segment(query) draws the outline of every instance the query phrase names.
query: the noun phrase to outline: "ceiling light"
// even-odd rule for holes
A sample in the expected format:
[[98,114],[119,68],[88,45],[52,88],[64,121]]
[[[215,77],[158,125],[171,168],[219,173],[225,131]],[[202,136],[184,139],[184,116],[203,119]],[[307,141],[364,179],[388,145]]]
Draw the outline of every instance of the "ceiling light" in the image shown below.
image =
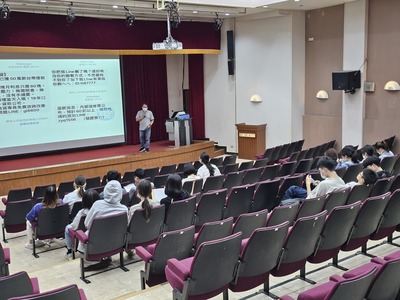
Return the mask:
[[195,10],[194,9],[193,14],[197,14],[198,12],[199,11]]
[[46,0],[40,0],[41,3],[46,3]]
[[8,5],[7,5],[5,1],[3,1],[1,6],[0,9],[0,19],[3,20],[8,20],[10,17],[11,10],[10,9]]
[[75,13],[73,9],[73,2],[71,2],[69,7],[67,8],[66,15],[67,13],[66,18],[67,24],[71,24],[74,23],[74,22],[76,18]]
[[119,8],[118,7],[118,5],[113,5],[112,7],[115,9]]
[[223,24],[223,21],[220,17],[219,19],[218,13],[214,13],[216,14],[216,18],[214,22],[214,26],[215,30],[219,31],[221,28]]
[[230,14],[229,13],[225,13],[225,16],[229,16]]

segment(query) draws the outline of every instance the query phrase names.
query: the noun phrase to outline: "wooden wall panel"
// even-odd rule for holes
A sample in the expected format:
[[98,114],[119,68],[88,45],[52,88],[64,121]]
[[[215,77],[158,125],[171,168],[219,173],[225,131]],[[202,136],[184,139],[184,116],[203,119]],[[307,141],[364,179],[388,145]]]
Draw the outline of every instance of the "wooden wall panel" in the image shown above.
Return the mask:
[[334,139],[336,140],[336,149],[340,149],[342,145],[341,146],[342,134],[342,122],[341,117],[323,116],[315,116],[307,115],[303,117],[303,129],[305,134],[304,137],[305,141],[303,149],[315,146],[320,144],[323,142],[327,142]]

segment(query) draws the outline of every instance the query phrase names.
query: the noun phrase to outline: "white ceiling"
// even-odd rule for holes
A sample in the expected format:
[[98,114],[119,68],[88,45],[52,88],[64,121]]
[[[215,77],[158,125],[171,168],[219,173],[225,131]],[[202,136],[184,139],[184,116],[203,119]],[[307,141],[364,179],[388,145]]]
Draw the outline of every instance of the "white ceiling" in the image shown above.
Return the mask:
[[[73,1],[69,0],[47,0],[43,2],[45,0],[5,0],[11,10],[11,19],[13,11],[47,14],[66,15],[66,10],[72,1],[74,11],[77,17],[81,16],[107,18],[125,18],[126,11],[124,7],[128,9],[135,15],[136,19],[151,20],[165,20],[165,11],[158,10],[157,6],[162,6],[162,0],[142,0],[138,1],[134,0],[77,0]],[[215,17],[215,13],[218,13],[220,18],[228,18],[274,10],[308,10],[342,4],[346,2],[351,2],[356,0],[252,0],[204,0],[200,1],[190,0],[178,0],[179,8],[179,13],[182,21],[212,21]],[[113,9],[113,4],[119,7]]]

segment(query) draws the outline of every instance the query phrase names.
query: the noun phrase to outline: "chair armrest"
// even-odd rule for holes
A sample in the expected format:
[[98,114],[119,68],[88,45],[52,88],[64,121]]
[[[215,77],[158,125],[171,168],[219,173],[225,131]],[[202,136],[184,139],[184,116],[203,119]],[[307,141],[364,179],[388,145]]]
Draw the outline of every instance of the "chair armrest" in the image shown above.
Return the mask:
[[152,259],[152,255],[143,247],[141,246],[135,247],[136,253],[141,259],[147,263],[148,262]]
[[186,281],[190,274],[190,269],[187,268],[187,266],[176,259],[174,258],[167,260],[167,265],[170,270],[178,277],[183,281]]
[[3,198],[1,199],[4,205],[8,204],[7,203],[7,198]]
[[286,295],[279,298],[281,300],[296,300],[290,296]]
[[3,210],[0,210],[0,217],[4,219],[4,218],[6,214],[7,213]]
[[339,282],[343,281],[344,279],[344,278],[338,275],[332,275],[329,279],[330,281]]
[[82,244],[86,244],[88,241],[88,237],[82,230],[78,230],[75,232],[75,236]]
[[9,265],[10,263],[10,249],[8,248],[3,248],[4,256],[5,263],[6,261]]
[[40,292],[38,278],[36,277],[32,277],[34,278],[30,278],[31,283],[32,287],[33,294],[39,294]]
[[76,234],[76,231],[71,228],[68,228],[68,232],[70,235],[72,239],[74,239]]
[[29,223],[31,223],[31,226],[33,229],[37,227],[37,221],[33,221]]
[[87,300],[87,298],[85,294],[83,289],[78,289],[80,297],[80,300]]
[[371,259],[371,262],[374,263],[381,265],[384,265],[387,261],[383,259],[378,257],[375,257]]

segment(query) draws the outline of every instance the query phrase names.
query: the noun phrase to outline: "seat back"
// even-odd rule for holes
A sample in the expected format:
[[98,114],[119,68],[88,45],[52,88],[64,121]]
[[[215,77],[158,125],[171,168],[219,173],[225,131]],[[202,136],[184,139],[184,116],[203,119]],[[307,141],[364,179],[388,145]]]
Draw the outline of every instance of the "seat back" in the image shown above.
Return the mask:
[[238,172],[235,172],[226,174],[223,185],[223,188],[231,189],[232,187],[239,186],[242,184],[243,179],[245,172],[246,171],[242,171]]
[[191,253],[194,241],[194,235],[195,229],[193,225],[187,228],[174,231],[166,232],[162,233],[157,240],[154,251],[153,256],[153,262],[150,268],[150,274],[164,274],[164,270],[167,263],[168,259],[174,258],[178,260],[181,260],[189,257]]
[[241,171],[253,168],[254,162],[252,161],[248,161],[246,162],[242,162],[239,167],[239,170],[237,171]]
[[279,155],[283,145],[278,145],[280,146],[276,146],[273,150],[269,158],[269,161],[272,163],[276,162],[280,158]]
[[152,182],[153,181],[155,176],[159,174],[159,168],[157,167],[153,167],[155,168],[150,168],[144,169],[144,174],[145,178],[150,178],[148,179]]
[[87,260],[99,260],[104,257],[113,255],[121,252],[125,244],[125,238],[128,221],[126,212],[104,217],[95,218],[91,226],[88,237],[88,242],[86,245],[85,256]]
[[232,164],[235,164],[236,162],[237,156],[235,155],[227,155],[229,156],[225,156],[223,160],[222,165],[224,166]]
[[228,287],[229,284],[234,278],[241,247],[241,234],[239,233],[217,240],[202,243],[195,254],[190,270],[190,276],[193,284],[190,289],[189,296],[193,296],[197,295],[206,294]]
[[257,228],[265,227],[267,219],[268,209],[267,211],[266,209],[261,211],[245,214],[240,215],[235,223],[234,223],[232,231],[233,234],[238,232],[242,232],[242,238],[244,239],[250,237],[254,230]]
[[189,227],[189,226],[193,225],[194,219],[194,215],[196,207],[196,195],[191,197],[183,200],[177,201],[173,201],[170,205],[166,214],[165,218],[165,222],[163,231],[171,231]]
[[[301,218],[295,221],[295,222],[288,234],[285,241],[284,246],[285,252],[281,263],[286,264],[295,263],[304,260],[304,264],[307,257],[313,253],[323,227],[326,215],[326,211],[321,212],[321,213],[311,216]],[[277,270],[279,273],[281,265],[277,265]],[[297,270],[290,270],[289,274]],[[297,266],[301,268],[303,266]],[[286,275],[285,273],[281,275]]]
[[371,184],[369,185],[356,185],[351,188],[346,204],[350,204],[354,203],[358,201],[364,202],[370,195],[373,185]]
[[72,221],[75,217],[78,212],[82,209],[83,205],[82,201],[76,201],[78,202],[74,202],[72,208],[70,215],[70,220],[72,223]]
[[227,174],[234,172],[238,172],[239,166],[239,164],[237,163],[232,164],[224,165],[222,172],[222,173],[226,175]]
[[216,175],[218,176],[213,176],[207,177],[204,183],[202,191],[205,192],[217,190],[222,189],[224,180],[224,175]]
[[255,168],[266,167],[268,164],[269,160],[268,158],[264,158],[262,159],[257,159],[254,163],[253,168]]
[[20,201],[18,200],[32,199],[32,191],[30,187],[29,188],[15,189],[9,191],[8,194],[7,198],[7,202]]
[[374,184],[370,194],[369,197],[373,197],[378,196],[384,194],[389,191],[392,183],[394,179],[394,177],[389,177],[385,178],[382,178],[376,181],[375,184]]
[[10,262],[9,248],[4,249],[2,246],[1,242],[0,244],[0,278],[3,276],[8,276],[9,274],[9,270],[8,266]]
[[285,143],[287,144],[283,144],[279,152],[278,156],[278,160],[281,159],[283,159],[289,156],[291,154],[288,154],[288,150],[290,146],[290,143]]
[[[395,164],[393,168],[392,173],[394,176],[398,176],[396,175],[400,174],[400,159],[398,159]],[[400,156],[398,155],[397,155],[398,157]]]
[[0,300],[6,300],[13,297],[17,297],[21,296],[30,295],[34,293],[34,289],[33,288],[32,283],[27,273],[24,271],[20,272],[4,277],[0,277]]
[[311,158],[307,159],[303,159],[299,161],[298,162],[295,168],[294,172],[295,174],[300,173],[306,173],[310,171],[313,163],[314,158]]
[[[396,226],[400,224],[400,190],[397,190],[393,193],[392,193],[383,213],[383,220],[379,227],[378,231],[371,236],[371,239],[379,239],[385,237],[385,233],[379,231],[387,231],[384,229],[388,229],[392,228],[393,229],[386,233],[388,234],[392,234],[395,229]],[[380,235],[383,234],[383,236]]]
[[65,195],[75,190],[73,185],[74,181],[68,181],[66,182],[61,182],[59,183],[57,191],[60,198],[61,199],[63,199]]
[[398,175],[393,179],[392,184],[390,190],[391,194],[392,193],[398,189],[400,189],[400,175]]
[[235,219],[241,214],[250,212],[254,191],[256,184],[248,185],[234,187],[231,189],[227,198],[225,212],[224,214],[225,218],[231,216],[235,218]]
[[200,226],[205,223],[215,221],[222,220],[223,216],[223,212],[226,200],[227,190],[222,188],[221,190],[217,190],[207,193],[202,194],[199,202],[196,209],[195,218],[195,225]]
[[257,186],[254,194],[251,209],[252,212],[259,211],[266,209],[271,210],[275,207],[279,205],[280,201],[277,197],[280,184],[280,180],[276,178],[276,180],[260,182]]
[[198,233],[196,237],[195,242],[194,248],[197,249],[203,242],[220,239],[226,237],[230,235],[232,231],[233,221],[233,217],[228,218],[220,221],[210,222],[203,224]]
[[31,300],[35,299],[52,300],[81,300],[86,299],[86,297],[82,289],[78,289],[77,285],[73,284],[68,286],[53,290],[41,293],[40,294],[30,295],[19,297],[11,298],[9,299],[16,300]]
[[395,299],[400,289],[400,259],[398,258],[386,262],[378,271],[372,283],[369,291],[366,298],[370,300]]
[[264,169],[265,168],[261,167],[259,168],[253,168],[246,170],[244,175],[242,184],[250,184],[255,183],[259,181],[262,173]]
[[176,164],[170,164],[172,165],[168,165],[162,166],[160,170],[158,175],[167,175],[172,174],[176,172],[176,168],[177,168]]
[[297,164],[297,161],[290,161],[292,162],[287,162],[282,164],[278,172],[277,177],[281,177],[288,176],[294,174],[294,171]]
[[36,238],[41,239],[46,239],[58,237],[64,237],[65,226],[69,224],[69,208],[68,204],[63,204],[53,208],[47,208],[43,207],[41,208],[37,218],[37,223],[35,231]]
[[354,224],[355,228],[350,238],[350,239],[354,239],[368,236],[374,232],[378,227],[382,217],[385,208],[390,198],[390,193],[386,193],[386,194],[366,199],[366,201],[362,203],[361,208],[356,219]]
[[295,151],[295,149],[297,142],[293,142],[289,144],[286,154],[286,157],[290,157]]
[[134,183],[135,172],[133,171],[129,171],[125,172],[122,178],[122,182],[127,182]]
[[298,174],[300,175],[295,175],[284,178],[281,184],[280,185],[277,196],[279,198],[277,199],[282,199],[283,196],[287,189],[292,186],[297,186],[301,187],[305,176],[304,174]]
[[[168,178],[170,174],[167,174],[163,175],[156,175],[153,180],[154,188],[164,188],[166,184]],[[191,191],[190,189],[189,192]]]
[[268,216],[266,226],[275,226],[282,223],[287,221],[289,222],[289,226],[291,226],[294,222],[298,213],[299,206],[300,206],[299,202],[295,202],[291,204],[283,206],[278,206],[273,209]]
[[356,179],[358,174],[362,171],[363,167],[363,165],[361,164],[353,164],[348,167],[344,173],[343,176],[340,176],[346,184],[347,183],[353,181],[357,181]]
[[336,282],[334,286],[327,295],[325,299],[336,300],[363,300],[367,292],[377,270],[376,266],[375,268],[366,271],[358,276],[340,281]]
[[183,189],[187,191],[190,195],[193,195],[201,192],[203,187],[203,179],[196,179],[196,180],[184,182],[183,187]]
[[309,159],[314,157],[314,155],[317,151],[317,147],[314,147],[307,149],[307,151],[304,157],[304,159]]
[[323,195],[323,196],[315,198],[309,199],[305,199],[301,204],[299,208],[298,214],[296,218],[296,219],[308,216],[314,215],[322,211],[325,204],[326,195]]
[[[121,201],[120,203],[128,207],[132,205],[136,204],[138,203],[133,203],[136,199],[141,200],[134,194],[131,200],[129,197],[129,192],[123,192]],[[132,204],[131,202],[132,200]]]
[[[32,199],[36,202],[37,198],[42,197],[44,196],[44,192],[47,187],[50,186],[54,186],[52,187],[56,188],[56,185],[54,184],[48,184],[50,185],[36,186],[34,190]],[[27,199],[29,198],[24,198]]]
[[18,232],[26,230],[26,216],[32,208],[32,204],[33,204],[31,199],[27,199],[25,200],[7,202],[5,215],[3,224],[6,231],[11,233]]
[[345,205],[347,202],[347,200],[351,190],[351,187],[343,189],[334,191],[328,194],[325,201],[325,206],[324,204],[323,210],[327,210],[328,215],[334,207],[341,206]]
[[218,167],[222,165],[223,161],[223,157],[215,157],[210,159],[210,164],[213,164]]
[[151,216],[147,221],[145,218],[143,209],[139,209],[135,211],[129,223],[127,231],[126,244],[126,248],[131,249],[137,246],[146,246],[149,244],[154,243],[162,231],[164,221],[165,213],[165,208],[164,204],[159,206],[154,206],[151,211]]
[[392,156],[390,157],[384,157],[381,161],[380,165],[382,169],[390,173],[392,173],[393,170],[396,163],[399,158],[399,156]]
[[180,163],[177,165],[176,172],[183,172],[184,170],[184,166],[189,163],[190,164],[192,164],[192,162],[186,162],[184,163]]
[[349,205],[339,206],[332,209],[325,221],[325,223],[321,233],[322,238],[318,248],[315,249],[314,256],[318,255],[318,251],[330,249],[337,248],[344,244],[348,237],[360,209],[361,203],[360,201]]
[[98,176],[96,177],[86,178],[86,189],[88,189],[100,186],[101,183],[100,176]]
[[274,165],[270,165],[265,167],[261,175],[260,180],[260,181],[273,180],[277,175],[280,168],[280,165],[278,164]]

